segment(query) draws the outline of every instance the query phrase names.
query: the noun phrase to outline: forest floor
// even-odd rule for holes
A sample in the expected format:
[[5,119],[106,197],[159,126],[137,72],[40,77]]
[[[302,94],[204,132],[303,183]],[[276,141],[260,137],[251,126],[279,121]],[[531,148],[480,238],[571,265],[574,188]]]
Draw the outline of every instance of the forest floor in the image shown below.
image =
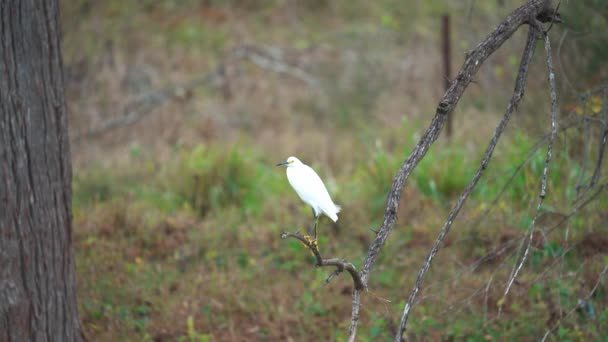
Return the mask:
[[[344,340],[350,320],[352,281],[344,274],[323,285],[331,269],[315,268],[310,253],[299,242],[280,239],[281,232],[303,230],[311,223],[310,209],[299,200],[276,163],[294,154],[317,170],[341,210],[337,224],[321,217],[318,242],[323,256],[344,258],[360,267],[384,215],[384,204],[394,175],[430,121],[443,89],[438,16],[445,8],[432,2],[403,8],[395,1],[342,3],[316,0],[305,6],[292,1],[162,2],[113,0],[100,3],[67,1],[62,14],[67,97],[70,114],[74,173],[73,206],[79,304],[86,336],[95,341],[289,341]],[[548,194],[534,229],[529,256],[507,297],[503,297],[510,275],[525,248],[538,200],[549,129],[549,94],[542,46],[538,47],[523,102],[497,148],[489,168],[458,217],[434,261],[412,311],[407,334],[413,340],[536,341],[553,328],[553,340],[600,340],[608,334],[608,294],[606,270],[608,263],[608,218],[607,173],[604,169],[596,187],[583,191],[593,172],[597,145],[586,144],[585,129],[566,126],[583,116],[600,117],[603,100],[594,94],[583,104],[563,99],[558,133],[548,177]],[[454,135],[448,140],[444,133],[412,174],[401,198],[397,223],[370,275],[369,290],[363,297],[359,336],[361,341],[392,339],[414,280],[454,202],[471,178],[511,94],[526,33],[524,27],[483,66],[454,113]],[[515,5],[512,0],[503,8],[484,3],[474,8],[453,6],[453,48],[453,69],[457,70],[467,50],[475,46]],[[599,136],[599,126],[589,125],[590,136]]]

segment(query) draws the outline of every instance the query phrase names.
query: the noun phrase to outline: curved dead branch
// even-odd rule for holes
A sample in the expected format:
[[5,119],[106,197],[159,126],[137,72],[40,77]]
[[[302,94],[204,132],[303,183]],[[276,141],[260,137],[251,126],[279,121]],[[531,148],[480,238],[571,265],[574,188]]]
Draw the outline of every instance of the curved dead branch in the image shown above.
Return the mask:
[[[361,272],[363,282],[366,286],[371,270],[377,259],[381,249],[393,228],[396,220],[398,205],[405,183],[415,168],[436,140],[448,117],[455,107],[467,86],[471,83],[473,76],[489,56],[493,53],[522,25],[539,19],[552,18],[556,15],[554,10],[550,8],[551,0],[531,0],[511,13],[498,27],[475,48],[467,53],[464,63],[459,72],[439,103],[435,115],[428,128],[401,167],[393,182],[388,198],[383,222],[375,238],[370,247]],[[355,288],[353,292],[351,319],[351,324],[349,330],[349,341],[354,341],[357,329],[361,295]],[[400,340],[401,329],[398,335]]]
[[566,313],[552,326],[546,332],[542,337],[541,342],[543,342],[564,322],[566,318],[573,314],[578,309],[584,306],[587,301],[589,301],[598,289],[604,277],[608,271],[608,266],[605,266],[599,274],[597,280],[595,284],[589,293],[583,299],[579,299],[574,307]]
[[325,282],[327,284],[336,276],[346,270],[351,275],[355,289],[359,291],[363,290],[367,287],[363,283],[359,272],[353,264],[339,258],[332,258],[324,259],[320,253],[317,244],[308,239],[299,233],[282,232],[281,237],[282,239],[289,238],[295,238],[304,244],[307,248],[311,250],[316,260],[315,266],[319,267],[326,266],[335,266],[336,270],[331,274],[328,277]]
[[[423,278],[440,246],[441,242],[449,230],[460,209],[486,169],[499,138],[513,112],[523,96],[528,68],[534,49],[538,22],[559,22],[559,16],[556,10],[552,9],[550,0],[531,0],[514,11],[489,35],[474,49],[466,53],[464,64],[439,103],[431,123],[409,156],[400,168],[394,180],[388,196],[383,222],[372,242],[360,274],[352,264],[340,259],[323,259],[315,245],[299,233],[282,233],[281,238],[293,237],[304,243],[315,255],[317,266],[336,266],[336,271],[329,276],[327,282],[344,270],[349,271],[355,285],[352,296],[352,307],[348,341],[355,341],[361,303],[361,291],[367,288],[370,273],[388,236],[393,229],[396,219],[399,200],[407,180],[415,168],[439,136],[441,130],[467,87],[472,81],[475,74],[488,57],[492,54],[524,24],[531,24],[527,42],[522,59],[513,95],[505,113],[497,128],[489,144],[478,171],[463,192],[444,225],[437,240],[419,274],[414,288],[405,307],[395,341],[400,341],[405,330],[409,313]],[[543,188],[542,197],[546,194]],[[552,71],[550,77],[554,77]]]
[[281,50],[277,48],[265,47],[258,47],[250,45],[235,47],[228,55],[224,62],[219,64],[212,70],[197,76],[185,82],[171,85],[140,95],[125,106],[122,115],[108,120],[97,126],[76,134],[73,138],[73,142],[77,142],[83,139],[98,136],[116,128],[126,127],[136,123],[153,112],[156,108],[169,101],[180,97],[196,88],[211,84],[220,84],[226,82],[226,69],[231,65],[246,60],[264,69],[283,75],[289,76],[302,81],[312,88],[318,86],[318,80],[297,66],[292,65],[281,57]]
[[596,185],[599,179],[601,167],[603,160],[607,143],[608,143],[608,88],[604,90],[603,98],[602,115],[603,123],[602,121],[603,128],[600,139],[600,146],[598,151],[598,155],[595,169],[589,187],[590,188]]
[[411,293],[404,308],[399,329],[394,341],[400,341],[407,325],[408,316],[416,296],[419,290],[424,276],[430,267],[432,261],[440,246],[442,241],[449,231],[453,222],[470,194],[478,182],[488,165],[498,141],[504,130],[513,112],[517,107],[523,97],[529,66],[533,56],[537,33],[536,29],[531,26],[529,32],[527,41],[521,61],[513,94],[501,121],[499,123],[485,153],[480,165],[471,181],[463,191],[454,207],[451,211],[434,244],[423,266],[419,271],[414,288]]
[[[551,104],[551,134],[549,139],[541,183],[539,198],[534,216],[532,220],[528,231],[526,247],[521,258],[520,262],[516,264],[509,278],[508,284],[503,295],[501,303],[504,303],[504,300],[508,294],[510,289],[518,274],[521,270],[528,256],[535,229],[536,222],[541,212],[542,205],[546,196],[547,183],[549,166],[552,158],[552,152],[553,142],[558,129],[557,116],[558,107],[557,104],[557,95],[555,83],[555,75],[553,67],[550,41],[546,32],[543,32],[546,57],[546,62],[548,69],[548,76]],[[499,315],[502,311],[502,305],[499,308]],[[520,247],[520,251],[523,246],[523,239]],[[540,22],[535,26],[540,28]]]

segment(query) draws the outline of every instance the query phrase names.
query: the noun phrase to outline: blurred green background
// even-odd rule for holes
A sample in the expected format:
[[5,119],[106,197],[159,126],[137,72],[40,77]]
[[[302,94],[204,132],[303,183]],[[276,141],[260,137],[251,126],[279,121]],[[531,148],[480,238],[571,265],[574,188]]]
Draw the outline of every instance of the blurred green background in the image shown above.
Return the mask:
[[[74,171],[73,206],[80,310],[87,337],[95,341],[289,341],[344,340],[350,318],[352,281],[345,274],[323,285],[332,269],[314,269],[310,254],[299,242],[280,239],[280,232],[306,229],[311,220],[309,208],[299,200],[276,163],[294,154],[317,171],[342,210],[337,225],[322,217],[319,228],[321,254],[345,258],[360,267],[383,216],[386,197],[395,173],[429,123],[442,93],[446,75],[442,69],[441,16],[450,14],[453,74],[458,70],[466,51],[472,49],[521,1],[403,1],[253,0],[117,1],[64,0],[62,6],[63,49]],[[413,340],[519,341],[538,340],[563,317],[551,339],[563,341],[601,340],[608,335],[607,280],[598,283],[598,275],[608,262],[608,197],[604,191],[579,210],[582,185],[587,184],[594,170],[600,133],[607,120],[605,91],[608,54],[608,6],[605,1],[565,1],[559,7],[564,22],[550,30],[559,94],[561,126],[549,175],[549,193],[536,226],[530,258],[505,301],[501,301],[507,279],[517,259],[519,242],[529,229],[537,201],[549,129],[549,94],[542,42],[537,47],[524,99],[496,150],[489,168],[454,224],[429,272],[410,318],[408,336]],[[527,30],[524,26],[483,65],[454,112],[452,138],[441,137],[412,174],[400,202],[397,224],[373,269],[361,313],[359,340],[389,340],[395,333],[403,306],[419,270],[454,201],[471,178],[511,94]],[[607,172],[602,170],[599,185],[608,182]]]

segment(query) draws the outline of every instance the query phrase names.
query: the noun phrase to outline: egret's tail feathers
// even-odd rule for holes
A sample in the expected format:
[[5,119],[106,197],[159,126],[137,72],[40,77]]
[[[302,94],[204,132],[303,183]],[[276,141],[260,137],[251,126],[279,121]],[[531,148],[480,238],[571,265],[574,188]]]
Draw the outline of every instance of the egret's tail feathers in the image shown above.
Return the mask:
[[338,218],[337,214],[341,211],[341,207],[338,205],[334,204],[335,209],[334,212],[328,214],[328,218],[329,217],[335,222],[337,222]]

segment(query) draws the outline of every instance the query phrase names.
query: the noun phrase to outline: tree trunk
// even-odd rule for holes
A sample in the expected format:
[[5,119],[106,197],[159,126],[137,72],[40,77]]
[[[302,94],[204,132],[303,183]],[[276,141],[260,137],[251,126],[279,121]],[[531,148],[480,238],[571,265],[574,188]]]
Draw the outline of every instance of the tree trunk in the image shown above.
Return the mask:
[[57,0],[0,0],[0,341],[80,341],[81,337],[77,306],[71,234],[71,171],[66,105],[64,99],[58,18],[59,14]]

